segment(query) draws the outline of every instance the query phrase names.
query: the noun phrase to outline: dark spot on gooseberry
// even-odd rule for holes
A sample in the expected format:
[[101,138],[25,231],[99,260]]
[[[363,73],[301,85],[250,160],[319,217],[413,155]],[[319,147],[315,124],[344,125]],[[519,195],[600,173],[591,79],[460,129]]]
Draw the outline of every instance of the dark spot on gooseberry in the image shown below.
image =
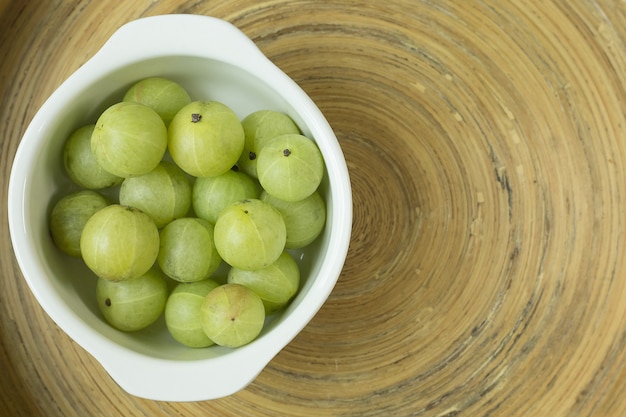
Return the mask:
[[192,115],[191,113],[191,121],[192,123],[196,123],[200,121],[202,117],[202,115],[197,113],[193,113]]
[[106,298],[105,301],[105,305],[108,306],[106,307],[111,306],[111,302],[110,298]]
[[291,153],[292,152],[288,149],[284,149],[283,151],[283,155],[286,157],[288,157]]
[[244,213],[247,214],[250,212],[248,210],[244,210]]
[[230,319],[233,323],[235,321],[235,317],[231,317]]
[[249,160],[255,160],[257,156],[255,152],[251,151],[249,153]]

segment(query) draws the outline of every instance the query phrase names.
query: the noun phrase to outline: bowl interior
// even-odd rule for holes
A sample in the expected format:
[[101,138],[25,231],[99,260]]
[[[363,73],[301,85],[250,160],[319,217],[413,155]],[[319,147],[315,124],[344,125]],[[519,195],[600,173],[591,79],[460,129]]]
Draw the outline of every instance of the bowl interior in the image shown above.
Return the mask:
[[[320,143],[314,134],[315,127],[307,125],[306,118],[301,115],[298,108],[260,78],[240,68],[211,59],[186,56],[166,56],[133,63],[113,70],[92,81],[81,84],[85,87],[65,89],[64,94],[50,97],[53,104],[44,107],[47,113],[40,116],[39,131],[29,133],[37,138],[37,149],[23,188],[25,234],[27,241],[25,245],[40,268],[40,273],[33,277],[25,274],[31,288],[44,307],[53,305],[57,308],[68,309],[65,314],[73,314],[87,328],[126,348],[141,354],[163,359],[190,360],[214,357],[227,354],[233,350],[224,348],[192,349],[182,346],[167,333],[162,319],[146,329],[132,333],[119,332],[105,323],[98,310],[95,300],[96,277],[80,260],[66,256],[53,245],[48,229],[48,215],[54,203],[60,198],[77,188],[63,172],[62,151],[64,141],[78,127],[95,122],[99,114],[108,106],[120,100],[126,90],[136,81],[151,76],[163,76],[179,82],[190,94],[193,100],[218,100],[229,106],[242,118],[255,110],[272,109],[285,112],[293,118],[305,134]],[[307,296],[316,281],[330,280],[332,286],[337,277],[318,275],[328,254],[333,214],[333,194],[329,175],[325,175],[320,190],[327,204],[327,226],[321,236],[304,250],[293,252],[301,267],[301,290],[285,311],[269,317],[260,338],[271,337],[273,331],[304,303],[321,303],[325,300],[308,300]],[[325,159],[336,158],[320,146]],[[53,293],[39,289],[44,287],[52,289]],[[56,304],[44,302],[55,298]],[[71,86],[72,77],[66,83]]]

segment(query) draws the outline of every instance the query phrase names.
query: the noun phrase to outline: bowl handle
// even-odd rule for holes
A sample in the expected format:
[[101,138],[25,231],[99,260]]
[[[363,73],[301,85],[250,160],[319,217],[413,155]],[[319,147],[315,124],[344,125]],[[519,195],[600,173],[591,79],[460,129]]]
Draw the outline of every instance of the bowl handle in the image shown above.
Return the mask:
[[165,55],[177,55],[194,56],[218,59],[243,68],[253,68],[257,65],[267,65],[269,61],[258,48],[255,43],[234,25],[224,20],[210,16],[186,14],[154,15],[125,23],[108,40],[94,57],[98,60],[113,61],[117,63],[129,63]]
[[[108,345],[109,350],[92,353],[115,382],[128,393],[137,397],[157,401],[180,402],[189,402],[213,400],[232,395],[245,388],[256,378],[267,365],[275,354],[270,346],[260,346],[256,343],[238,348],[231,352],[222,354],[222,358],[212,359],[185,360],[183,352],[180,359],[160,359],[141,355],[104,340],[104,346]],[[221,350],[227,349],[217,346],[207,348]]]

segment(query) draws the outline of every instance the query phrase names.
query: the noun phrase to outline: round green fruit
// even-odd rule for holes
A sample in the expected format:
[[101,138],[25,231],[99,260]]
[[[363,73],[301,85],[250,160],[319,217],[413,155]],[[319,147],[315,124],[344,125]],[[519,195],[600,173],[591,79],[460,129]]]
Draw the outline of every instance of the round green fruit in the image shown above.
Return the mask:
[[105,197],[94,191],[88,190],[84,190],[67,195],[56,203],[51,212],[50,219],[50,231],[54,242],[59,249],[68,254],[75,257],[80,257],[81,253],[80,246],[80,241],[83,230],[87,222],[94,214],[110,204]]
[[251,290],[239,284],[224,284],[210,291],[205,298],[201,308],[203,330],[209,339],[218,345],[233,348],[239,347],[247,344],[254,340],[260,333],[264,325],[265,311],[261,298]]
[[163,274],[157,268],[153,268],[141,276],[124,281],[114,282],[99,277],[96,287],[96,297],[99,309],[106,321],[116,329],[129,332],[143,329],[153,323],[160,317],[164,310],[167,298],[167,286]]
[[91,149],[91,137],[96,125],[86,125],[76,130],[67,140],[64,146],[63,153],[64,166],[68,175],[76,184],[87,189],[96,190],[111,187],[118,185],[122,182],[123,178],[110,173],[104,169],[97,161]]
[[168,148],[173,161],[182,169],[189,174],[196,177],[216,176],[228,171],[235,165],[242,151],[244,144],[244,134],[242,125],[237,115],[228,107],[220,102],[212,101],[195,101],[182,108],[175,116],[169,125],[168,134]]
[[163,272],[171,278],[179,282],[192,282],[208,279],[218,268],[222,260],[214,243],[214,226],[204,219],[188,217],[177,219],[165,226],[160,233],[160,247],[157,261]]
[[143,104],[153,109],[162,119],[167,127],[179,110],[192,101],[187,91],[179,84],[171,80],[160,77],[150,77],[139,81],[130,88],[123,97],[123,101],[130,101]]
[[137,209],[132,207],[115,204],[106,207],[93,214],[84,226],[80,241],[80,248],[83,259],[87,266],[97,275],[102,278],[113,281],[117,281],[136,278],[146,273],[155,263],[159,249],[159,232],[154,222],[149,216]]
[[183,217],[187,214],[191,205],[191,185],[189,180],[182,170],[172,163],[167,161],[162,161],[155,169],[145,175],[127,178],[122,183],[119,193],[119,200],[121,204],[135,207],[141,210],[152,218],[159,229],[175,219]]
[[285,134],[299,134],[300,130],[293,120],[285,113],[273,110],[266,109],[253,112],[247,116],[242,120],[245,136],[245,143],[244,148],[238,161],[238,166],[246,173],[254,178],[257,178],[256,159],[260,150],[266,142],[275,137]]
[[296,262],[286,250],[275,262],[268,267],[252,271],[248,271],[235,268],[231,268],[228,274],[228,283],[243,285],[252,290],[262,299],[265,309],[266,315],[271,314],[287,305],[292,298],[298,291],[300,279],[300,273],[299,268]]
[[142,104],[133,102],[120,102],[109,107],[101,114],[96,123],[91,139],[91,149],[99,165],[111,174],[124,178],[146,174],[154,169],[162,159],[167,148],[167,129],[161,117],[151,108]]
[[257,182],[245,173],[240,171],[230,170],[218,176],[198,178],[194,183],[192,191],[192,203],[195,214],[199,217],[205,219],[214,224],[216,222],[219,215],[226,207],[235,202],[250,198],[258,198],[260,187]]
[[265,144],[258,155],[257,168],[258,179],[264,190],[274,197],[287,201],[298,201],[310,196],[320,186],[324,173],[324,163],[322,155],[315,142],[302,135],[292,134],[275,137]]
[[279,211],[270,205],[257,199],[248,199],[232,204],[222,211],[216,222],[214,230],[215,244],[218,252],[224,261],[234,267],[247,270],[252,270],[266,267],[270,265],[278,258],[285,248],[286,236],[286,230],[284,221]]
[[293,202],[285,201],[272,196],[264,191],[261,194],[260,199],[276,208],[281,214],[285,222],[286,230],[286,248],[293,249],[303,248],[313,242],[322,233],[326,219],[326,208],[324,200],[317,191],[304,199]]
[[181,283],[176,286],[168,298],[165,308],[165,321],[167,329],[174,339],[184,345],[195,348],[201,348],[210,346],[214,344],[205,333],[202,326],[202,317],[201,308],[205,298],[208,293],[220,284],[212,280],[204,280],[190,283]]

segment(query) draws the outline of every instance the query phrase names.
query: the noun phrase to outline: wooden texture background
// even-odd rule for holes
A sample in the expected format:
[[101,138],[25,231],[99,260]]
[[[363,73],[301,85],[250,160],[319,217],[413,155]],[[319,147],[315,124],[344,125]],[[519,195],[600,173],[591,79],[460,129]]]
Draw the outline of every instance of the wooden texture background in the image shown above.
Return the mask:
[[[626,209],[626,2],[622,0],[467,0],[346,0],[120,1],[0,0],[0,201],[0,415],[13,417],[88,416],[554,416],[626,416]],[[353,235],[346,265],[329,300],[302,333],[280,353],[248,388],[228,398],[198,403],[163,403],[134,398],[119,388],[94,359],[56,327],[33,298],[16,264],[9,236],[6,206],[9,173],[19,141],[34,113],[59,84],[90,57],[120,25],[139,17],[169,13],[209,14],[230,21],[251,37],[263,52],[306,90],[331,122],[345,153],[353,187],[354,209]]]

